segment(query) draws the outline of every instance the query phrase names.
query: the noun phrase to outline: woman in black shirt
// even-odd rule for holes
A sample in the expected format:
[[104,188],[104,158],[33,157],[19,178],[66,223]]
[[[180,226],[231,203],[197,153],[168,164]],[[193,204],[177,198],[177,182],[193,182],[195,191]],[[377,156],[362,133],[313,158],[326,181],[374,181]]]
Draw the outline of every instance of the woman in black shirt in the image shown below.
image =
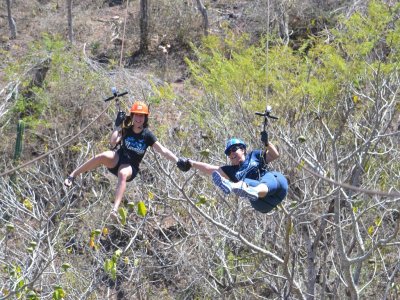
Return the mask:
[[[132,181],[137,175],[139,171],[139,166],[149,146],[153,147],[154,150],[169,160],[176,163],[178,159],[171,151],[159,143],[156,137],[148,128],[148,120],[149,112],[148,107],[144,102],[137,101],[131,107],[129,116],[123,120],[117,118],[116,127],[111,135],[110,144],[114,147],[120,144],[120,148],[116,151],[109,150],[97,155],[73,171],[64,182],[65,186],[70,187],[76,177],[80,174],[91,170],[103,165],[107,167],[110,172],[118,177],[118,181],[115,194],[115,198],[112,213],[115,217],[119,206],[122,200],[123,194],[126,188],[126,182]],[[119,126],[121,122],[125,124],[123,129]]]

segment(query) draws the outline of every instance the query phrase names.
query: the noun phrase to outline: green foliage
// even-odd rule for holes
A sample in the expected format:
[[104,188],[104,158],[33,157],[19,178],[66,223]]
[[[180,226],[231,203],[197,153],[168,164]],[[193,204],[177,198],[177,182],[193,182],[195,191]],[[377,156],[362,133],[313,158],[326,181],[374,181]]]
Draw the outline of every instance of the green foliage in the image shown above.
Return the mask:
[[116,279],[117,267],[117,263],[122,253],[123,252],[119,249],[115,251],[111,259],[106,259],[104,263],[104,269],[106,273],[110,275],[110,277],[114,280]]
[[64,290],[61,286],[58,285],[54,287],[53,295],[52,296],[52,300],[61,300],[65,298],[66,296],[66,294]]
[[176,96],[171,85],[169,84],[159,85],[155,85],[153,81],[151,84],[154,95],[149,99],[151,104],[159,104],[162,102],[166,102],[174,100]]
[[147,209],[145,203],[143,201],[139,201],[137,206],[138,206],[137,210],[138,214],[142,217],[145,217],[147,213]]
[[[48,125],[51,120],[49,117],[56,115],[61,115],[65,114],[65,108],[70,106],[67,104],[73,100],[68,98],[73,90],[81,99],[90,99],[90,96],[101,82],[99,79],[99,75],[88,66],[83,59],[80,59],[81,54],[68,47],[65,41],[59,36],[54,36],[47,34],[43,34],[42,39],[31,43],[27,54],[16,61],[11,61],[5,66],[4,71],[6,75],[6,79],[10,81],[21,81],[20,88],[23,92],[18,95],[13,108],[12,113],[27,122],[32,129],[40,125]],[[48,69],[40,86],[34,84],[31,71],[43,64]]]
[[127,215],[127,210],[125,208],[121,207],[118,210],[118,215],[119,213],[121,223],[123,226],[126,225]]
[[61,267],[64,272],[65,272],[69,271],[67,270],[71,268],[71,264],[69,263],[63,263]]
[[233,104],[237,94],[241,95],[244,99],[249,100],[255,98],[259,99],[263,93],[263,87],[265,83],[265,55],[261,49],[249,44],[249,38],[245,35],[237,37],[233,35],[224,39],[211,35],[204,38],[202,47],[194,50],[198,57],[198,62],[186,60],[191,71],[194,80],[203,86],[208,93],[213,95],[216,100],[220,103],[222,107]]
[[29,291],[26,295],[26,299],[33,300],[38,300],[40,299],[35,292],[31,290],[32,291]]
[[33,87],[29,89],[29,92],[36,96],[34,99],[25,97],[27,96],[21,95],[19,96],[16,101],[12,112],[20,117],[27,123],[28,123],[31,128],[35,128],[39,125],[46,125],[47,122],[43,115],[48,107],[48,100],[43,89],[38,87]]
[[376,47],[378,43],[384,41],[387,34],[393,30],[387,25],[394,20],[392,19],[396,12],[391,9],[381,1],[374,1],[369,1],[367,15],[365,15],[360,12],[353,13],[350,18],[342,18],[341,22],[345,26],[344,30],[340,30],[333,31],[337,38],[337,42],[341,45],[344,52],[352,58],[361,60],[367,58],[373,51]]
[[[16,293],[16,298],[21,300],[24,296],[31,295],[33,294],[25,287],[25,280],[24,280],[21,267],[18,265],[10,265],[12,266],[7,266],[6,265],[5,270],[8,274],[8,276],[12,282],[12,284],[13,288]],[[36,298],[31,298],[34,299]]]
[[[211,35],[205,38],[201,46],[193,49],[197,56],[197,61],[186,60],[195,81],[222,103],[231,104],[238,98],[244,101],[254,100],[260,102],[264,96],[267,85],[270,91],[271,102],[281,104],[300,97],[306,95],[313,100],[315,105],[322,103],[331,107],[342,97],[348,82],[361,83],[362,78],[370,74],[366,59],[378,59],[378,63],[382,64],[381,58],[369,56],[379,43],[389,41],[392,46],[399,38],[399,26],[388,26],[397,10],[391,11],[389,7],[378,1],[371,1],[368,11],[368,16],[357,13],[346,19],[341,19],[345,30],[332,30],[336,38],[329,44],[318,38],[312,38],[304,44],[296,54],[288,47],[280,45],[273,37],[269,37],[271,46],[265,50],[266,38],[259,44],[251,45],[246,35],[238,36],[228,33],[225,39]],[[291,105],[296,105],[295,101],[291,101]],[[311,49],[305,53],[306,47]],[[392,70],[393,65],[386,70]]]

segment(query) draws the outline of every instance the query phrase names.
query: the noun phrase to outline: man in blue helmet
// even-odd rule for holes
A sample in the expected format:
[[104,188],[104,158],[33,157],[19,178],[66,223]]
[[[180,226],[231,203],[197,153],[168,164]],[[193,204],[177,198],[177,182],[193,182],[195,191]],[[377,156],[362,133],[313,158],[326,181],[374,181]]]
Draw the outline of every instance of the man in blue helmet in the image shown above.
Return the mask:
[[206,174],[211,175],[214,183],[217,186],[226,194],[234,193],[239,196],[249,199],[253,208],[262,213],[267,213],[277,206],[286,196],[288,189],[288,184],[286,179],[281,173],[267,170],[267,164],[279,157],[278,151],[274,145],[268,142],[268,132],[262,131],[261,139],[265,146],[265,150],[254,150],[247,153],[247,146],[241,139],[235,138],[229,139],[226,144],[225,150],[225,154],[229,157],[231,164],[227,165],[221,167],[201,162],[195,161],[189,159],[188,162],[192,167]]

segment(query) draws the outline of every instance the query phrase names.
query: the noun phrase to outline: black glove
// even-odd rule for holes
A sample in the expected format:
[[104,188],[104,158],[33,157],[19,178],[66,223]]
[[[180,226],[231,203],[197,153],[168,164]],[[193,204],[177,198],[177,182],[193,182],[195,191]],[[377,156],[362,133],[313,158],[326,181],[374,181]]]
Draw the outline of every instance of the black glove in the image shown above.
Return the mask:
[[268,136],[268,134],[265,130],[261,132],[261,140],[266,147],[269,145]]
[[181,171],[186,172],[190,170],[191,166],[189,159],[185,158],[179,158],[178,163],[177,161],[177,166]]
[[124,113],[126,112],[120,111],[117,114],[117,116],[115,122],[115,127],[116,127],[120,126],[125,119],[126,114]]

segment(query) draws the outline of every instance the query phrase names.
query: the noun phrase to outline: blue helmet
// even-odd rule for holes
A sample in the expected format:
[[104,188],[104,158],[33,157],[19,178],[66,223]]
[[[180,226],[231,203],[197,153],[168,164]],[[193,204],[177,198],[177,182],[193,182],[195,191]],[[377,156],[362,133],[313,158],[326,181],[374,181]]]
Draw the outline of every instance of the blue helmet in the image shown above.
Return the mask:
[[240,139],[236,138],[232,138],[227,141],[226,146],[224,153],[228,156],[229,154],[229,152],[232,146],[237,145],[239,145],[245,148],[243,149],[246,149],[246,144]]

